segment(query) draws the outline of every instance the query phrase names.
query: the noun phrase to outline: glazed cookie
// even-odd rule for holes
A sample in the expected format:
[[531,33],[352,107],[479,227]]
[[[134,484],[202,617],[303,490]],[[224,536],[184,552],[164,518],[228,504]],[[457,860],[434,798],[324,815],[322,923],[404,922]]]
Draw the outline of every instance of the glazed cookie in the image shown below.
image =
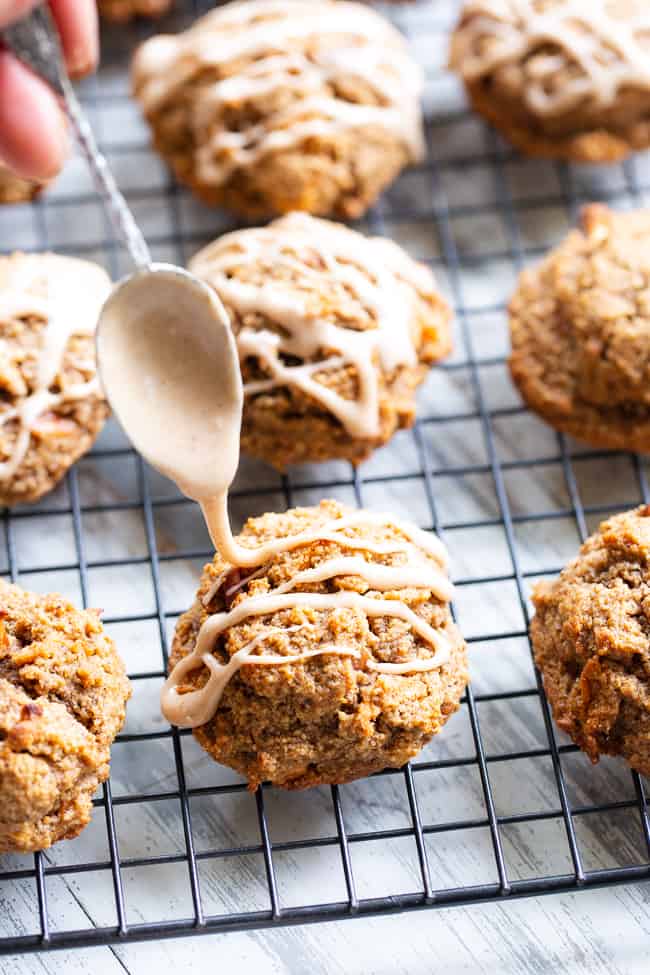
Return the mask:
[[10,204],[28,202],[34,198],[43,189],[43,184],[23,179],[17,176],[5,167],[0,164],[0,204]]
[[527,404],[553,426],[597,446],[644,451],[650,450],[650,211],[615,214],[602,205],[591,205],[583,211],[580,226],[536,268],[524,271],[510,305],[511,351],[510,372]]
[[349,781],[387,767],[399,767],[416,755],[456,710],[468,679],[465,644],[451,619],[448,603],[451,595],[444,548],[434,536],[390,516],[348,509],[329,500],[321,505],[250,519],[238,539],[244,547],[265,546],[264,564],[254,571],[236,570],[217,555],[204,571],[196,602],[177,624],[170,665],[172,669],[162,696],[163,712],[174,723],[193,727],[198,742],[217,760],[244,774],[253,790],[265,780],[289,789]]
[[53,488],[71,466],[92,444],[104,423],[109,412],[96,375],[94,332],[100,309],[110,289],[110,280],[101,268],[88,262],[52,254],[17,254],[0,259],[0,504],[7,505],[35,500]]
[[650,506],[644,506],[606,520],[581,548],[578,557],[568,564],[557,579],[537,584],[532,598],[537,611],[530,628],[536,661],[544,677],[544,686],[558,724],[595,763],[601,754],[620,755],[638,772],[650,776]]
[[133,63],[133,89],[153,130],[156,147],[178,176],[209,204],[223,204],[251,218],[301,210],[324,215],[358,218],[404,166],[421,158],[424,150],[419,96],[422,85],[420,70],[410,57],[400,34],[374,10],[357,3],[329,0],[246,0],[216,8],[180,36],[156,36],[142,45]]
[[650,147],[650,35],[645,0],[466,0],[459,24],[452,39],[450,64],[463,78],[472,105],[524,153],[533,156],[597,163],[617,161],[635,150]]
[[292,214],[260,229],[243,230],[224,236],[200,252],[190,263],[191,270],[214,287],[229,312],[238,346],[246,393],[241,442],[244,450],[281,469],[292,463],[342,458],[358,463],[390,438],[397,428],[412,424],[415,414],[415,392],[429,364],[450,352],[449,309],[438,293],[431,270],[409,258],[396,244],[384,238],[367,238],[343,226],[301,214]]
[[136,17],[158,18],[165,14],[171,7],[175,0],[98,0],[98,6],[100,14],[106,21],[124,23]]
[[96,610],[79,611],[58,595],[35,595],[0,580],[0,797],[0,853],[37,851],[48,847],[59,840],[76,837],[91,819],[93,792],[109,775],[110,746],[123,723],[130,687],[121,661],[110,639],[104,632]]

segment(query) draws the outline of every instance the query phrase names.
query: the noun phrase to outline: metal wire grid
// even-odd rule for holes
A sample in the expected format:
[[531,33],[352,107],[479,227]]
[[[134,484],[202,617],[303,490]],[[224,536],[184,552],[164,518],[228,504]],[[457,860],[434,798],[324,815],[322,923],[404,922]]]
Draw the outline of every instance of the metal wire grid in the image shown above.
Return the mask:
[[[503,343],[505,287],[494,300],[468,301],[468,282],[505,264],[515,272],[547,245],[530,244],[525,215],[562,211],[572,223],[581,201],[596,197],[626,206],[644,201],[643,159],[630,161],[601,179],[570,168],[524,164],[453,100],[450,109],[428,121],[429,161],[398,182],[367,218],[366,229],[399,237],[406,224],[417,241],[422,229],[438,237],[439,253],[428,257],[447,284],[459,326],[456,358],[436,370],[448,389],[460,389],[469,406],[447,412],[445,400],[434,398],[400,442],[411,459],[410,467],[368,464],[356,471],[336,466],[295,471],[278,480],[256,468],[251,482],[233,492],[236,507],[290,506],[305,497],[346,491],[360,504],[372,504],[378,493],[405,492],[407,509],[422,497],[421,524],[438,532],[454,551],[456,539],[493,530],[502,538],[506,560],[500,572],[455,572],[460,605],[466,589],[508,585],[520,623],[491,628],[480,619],[467,635],[480,681],[469,686],[462,705],[468,733],[460,753],[444,751],[451,729],[408,767],[374,776],[362,786],[372,798],[370,824],[360,829],[348,787],[315,790],[330,807],[331,829],[297,829],[301,797],[293,798],[285,818],[285,838],[277,840],[269,805],[282,800],[267,787],[248,798],[240,780],[192,785],[191,737],[177,729],[127,730],[114,746],[113,769],[124,746],[170,745],[176,787],[155,790],[133,787],[114,795],[109,780],[95,801],[98,830],[105,833],[105,854],[85,856],[79,840],[32,858],[4,858],[0,875],[1,953],[151,939],[193,933],[278,926],[492,900],[643,880],[650,877],[650,824],[643,780],[611,764],[602,777],[588,768],[573,745],[557,738],[537,674],[527,683],[515,679],[489,689],[490,660],[514,645],[520,673],[531,660],[526,646],[529,579],[558,572],[562,559],[529,563],[530,530],[533,546],[561,523],[571,551],[601,515],[650,497],[643,460],[586,449],[546,430],[517,403],[493,405],[494,384],[485,378],[496,370],[497,386],[504,384],[504,357],[483,341],[480,323],[496,320]],[[211,556],[207,538],[161,551],[159,518],[181,519],[179,534],[185,540],[187,502],[162,487],[126,444],[108,438],[69,474],[64,488],[36,507],[4,512],[5,574],[35,588],[60,588],[74,576],[83,605],[94,604],[94,574],[105,569],[114,576],[136,569],[149,573],[153,602],[149,612],[117,612],[104,616],[108,629],[150,624],[161,651],[158,666],[130,668],[133,685],[160,685],[166,664],[169,627],[185,605],[170,602],[164,577],[168,567],[192,565]],[[95,198],[76,189],[4,215],[4,248],[14,249],[16,227],[32,227],[26,249],[49,248],[102,257],[117,276],[121,259],[104,218],[90,232],[84,216]],[[181,260],[222,227],[212,214],[210,229],[198,230],[183,215],[188,196],[165,177],[161,189],[142,186],[129,192],[132,204],[167,208],[169,232],[148,235],[157,256]],[[342,896],[329,900],[285,899],[278,865],[282,855],[334,853],[342,879]],[[390,12],[424,57],[440,59],[457,4],[440,2]],[[106,108],[127,103],[126,84],[112,64],[125,64],[126,51],[146,27],[109,34],[109,68],[83,88],[85,103],[98,125]],[[232,799],[253,804],[256,837],[216,846],[198,835],[196,801],[207,802],[212,814]],[[171,804],[178,810],[169,822],[179,846],[172,852],[147,847],[147,836],[133,836],[129,855],[118,823],[121,813]],[[412,884],[376,889],[378,860],[370,858],[371,879],[362,879],[358,849],[385,847],[404,840],[414,848]],[[171,867],[181,870],[189,908],[173,916],[130,914],[130,888],[143,892],[137,873],[148,870],[154,899],[161,896]],[[142,554],[115,555],[91,539],[89,521],[128,513],[141,521],[144,543]],[[516,783],[521,762],[546,761],[545,797],[525,810],[504,812],[500,805],[505,773]],[[207,865],[219,885],[229,884],[229,865],[251,859],[262,862],[262,903],[237,887],[242,875],[235,870],[229,910],[216,911],[202,868]],[[478,810],[458,794],[458,816],[431,816],[427,776],[442,776],[444,802],[454,809],[453,792],[444,793],[444,776],[451,776],[451,791],[469,773],[475,776]],[[540,735],[533,745],[520,724],[521,739],[494,748],[494,709],[506,721],[520,709],[525,724],[539,701]],[[493,505],[461,518],[441,512],[441,502],[477,483],[493,497]],[[114,163],[136,151],[153,171],[143,130],[130,142],[99,124],[100,141]],[[86,491],[109,467],[119,482],[124,464],[132,464],[133,492],[103,500]],[[506,246],[472,253],[482,234],[459,232],[462,221],[486,219],[499,224]],[[60,558],[52,546],[43,562],[44,529],[60,518],[71,524],[70,558]],[[538,508],[532,485],[552,472],[562,486],[566,502]],[[63,209],[75,212],[82,239],[66,243],[57,230]],[[477,832],[488,838],[479,855],[486,875],[478,879],[465,854]],[[391,825],[390,803],[382,804],[382,782],[404,803],[401,825]],[[523,866],[509,831],[528,830],[529,860]],[[479,454],[467,459],[462,445],[471,426],[478,430]],[[101,897],[87,898],[81,881],[86,876],[101,877]],[[610,863],[593,865],[594,836],[609,851]],[[83,921],[71,924],[59,904],[63,891]],[[437,69],[428,79],[435,98],[449,83]],[[539,830],[552,824],[553,838],[542,838],[541,852],[530,854]],[[583,825],[607,816],[619,817],[620,829],[606,819],[600,833]],[[30,924],[15,905],[29,896],[34,898]],[[534,176],[522,195],[513,171]],[[39,546],[20,549],[34,524]],[[475,181],[481,194],[489,183],[488,200],[471,201]],[[553,869],[556,846],[563,846],[563,869]],[[531,504],[516,489],[517,478],[524,476]],[[557,181],[553,193],[538,188],[550,175]],[[461,541],[471,567],[475,542]],[[460,199],[447,182],[460,176]],[[586,480],[582,466],[594,468]]]

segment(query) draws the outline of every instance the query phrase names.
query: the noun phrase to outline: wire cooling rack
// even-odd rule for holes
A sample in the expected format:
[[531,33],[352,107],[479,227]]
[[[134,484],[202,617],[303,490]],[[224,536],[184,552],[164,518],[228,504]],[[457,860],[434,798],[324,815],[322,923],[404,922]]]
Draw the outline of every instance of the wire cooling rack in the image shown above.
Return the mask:
[[[597,198],[618,207],[641,205],[650,186],[650,159],[641,157],[601,170],[523,161],[466,109],[458,83],[443,71],[447,36],[457,14],[455,2],[435,0],[385,10],[409,36],[415,55],[427,67],[428,162],[406,173],[385,195],[360,228],[392,236],[433,268],[456,309],[455,354],[432,373],[421,394],[418,423],[356,471],[340,463],[294,468],[285,478],[244,457],[233,497],[234,519],[331,496],[408,516],[440,533],[450,550],[457,593],[455,612],[470,646],[472,680],[459,713],[412,765],[350,785],[289,795],[267,787],[251,795],[237,776],[206,758],[189,734],[168,728],[159,712],[158,697],[174,620],[189,604],[211,547],[197,509],[143,463],[111,423],[93,451],[70,472],[64,485],[37,505],[3,513],[4,574],[31,589],[60,591],[80,603],[103,607],[105,622],[126,660],[135,689],[126,727],[113,748],[112,775],[96,798],[93,821],[79,838],[32,857],[0,858],[0,953],[151,939],[193,933],[276,926],[494,900],[642,880],[650,877],[650,832],[644,782],[615,760],[593,767],[554,727],[527,647],[528,588],[536,578],[555,574],[602,517],[650,498],[645,463],[640,457],[590,450],[556,434],[523,409],[507,377],[505,303],[520,268],[563,237],[582,203]],[[222,213],[205,209],[177,186],[147,146],[147,133],[128,95],[127,64],[132,50],[151,28],[142,24],[105,31],[105,62],[98,78],[80,87],[102,145],[158,259],[182,262],[209,239],[233,226]],[[50,192],[32,206],[2,209],[0,239],[5,250],[50,248],[99,260],[116,276],[125,270],[81,160],[75,158]],[[207,5],[182,7],[164,26],[176,31]]]

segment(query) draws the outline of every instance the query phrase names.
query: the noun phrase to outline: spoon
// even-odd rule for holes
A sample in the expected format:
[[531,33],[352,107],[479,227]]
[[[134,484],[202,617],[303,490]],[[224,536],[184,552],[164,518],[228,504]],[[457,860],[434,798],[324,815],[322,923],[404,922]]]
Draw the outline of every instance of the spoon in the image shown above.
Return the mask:
[[188,497],[201,502],[221,492],[233,480],[238,462],[243,390],[236,346],[225,311],[214,291],[187,271],[171,264],[153,263],[146,242],[98,146],[68,76],[56,28],[46,7],[39,6],[23,19],[0,32],[0,38],[15,55],[51,85],[62,98],[73,129],[92,172],[95,184],[116,230],[135,266],[135,271],[116,283],[101,312],[96,334],[98,369],[108,401],[138,451],[157,469],[174,480]]

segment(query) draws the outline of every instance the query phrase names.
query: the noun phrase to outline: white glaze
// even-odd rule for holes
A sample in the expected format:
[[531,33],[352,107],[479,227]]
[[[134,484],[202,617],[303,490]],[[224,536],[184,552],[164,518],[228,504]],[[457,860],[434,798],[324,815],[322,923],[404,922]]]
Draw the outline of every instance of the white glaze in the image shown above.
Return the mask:
[[[197,133],[197,174],[203,182],[221,186],[237,168],[255,165],[265,154],[294,148],[311,135],[325,136],[376,126],[393,134],[404,143],[413,162],[424,156],[419,96],[423,85],[420,70],[409,56],[402,37],[387,21],[361,4],[328,0],[252,0],[220,7],[199,20],[191,29],[174,37],[154,37],[142,46],[134,62],[134,83],[147,115],[169,102],[205,68],[214,68],[223,78],[198,88],[190,120]],[[223,118],[230,107],[281,91],[287,95],[283,109],[240,130],[229,130]],[[377,104],[354,103],[332,93],[332,88],[358,78],[372,91]]]
[[[609,11],[613,5],[611,0],[560,0],[547,10],[539,11],[537,0],[472,0],[463,7],[466,21],[460,31],[463,53],[457,64],[468,81],[478,80],[509,64],[517,64],[530,57],[523,97],[528,107],[540,116],[553,116],[569,110],[584,101],[605,108],[612,105],[623,88],[650,90],[650,45],[646,42],[650,31],[650,12],[645,11],[632,18],[614,17]],[[555,75],[570,64],[577,70],[560,85],[554,83]],[[552,45],[559,53],[533,55],[537,48]]]
[[[315,651],[308,651],[298,655],[285,656],[272,654],[254,655],[254,650],[265,640],[277,635],[288,634],[298,627],[290,627],[285,629],[278,628],[270,629],[252,640],[238,651],[226,664],[221,664],[209,651],[200,657],[194,652],[179,662],[173,670],[174,682],[168,680],[162,692],[161,701],[163,713],[170,723],[180,727],[196,727],[207,722],[214,716],[227,684],[243,665],[267,666],[288,665],[303,662],[311,657],[331,655],[358,657],[360,652],[352,648],[327,645]],[[204,688],[181,694],[176,689],[191,672],[203,664],[209,669],[210,675]]]
[[370,589],[380,591],[392,591],[411,587],[431,590],[437,598],[443,601],[450,601],[453,590],[451,584],[445,574],[438,568],[426,563],[403,565],[385,565],[381,563],[370,562],[360,557],[350,557],[342,556],[324,561],[317,566],[300,572],[275,590],[279,594],[290,592],[298,586],[330,580],[339,577],[359,576]]
[[[370,438],[379,435],[379,367],[388,374],[399,367],[417,365],[417,301],[436,296],[435,281],[429,269],[413,261],[391,241],[379,238],[364,238],[344,227],[295,213],[268,226],[225,235],[199,252],[189,264],[192,271],[213,286],[230,311],[243,318],[246,314],[258,314],[281,326],[282,332],[242,327],[236,337],[240,359],[256,358],[270,378],[247,384],[245,391],[249,396],[280,385],[294,386],[311,396],[335,416],[353,437]],[[323,294],[336,287],[337,305],[342,312],[352,303],[370,317],[376,326],[360,331],[340,325],[319,314]],[[348,399],[319,382],[314,372],[328,372],[350,365],[356,373],[359,389],[357,399]],[[255,265],[289,273],[292,279],[275,280],[270,276],[261,284],[252,284],[232,275]],[[285,365],[283,353],[306,361],[299,365]],[[321,267],[311,266],[314,257]]]
[[[89,262],[51,254],[19,255],[4,259],[0,265],[0,322],[32,317],[44,320],[33,388],[23,397],[19,397],[16,406],[0,407],[0,428],[13,420],[18,420],[18,431],[10,457],[0,463],[0,479],[6,481],[14,476],[29,449],[32,433],[43,414],[55,410],[64,403],[102,394],[95,372],[95,364],[93,360],[74,361],[75,368],[89,374],[88,380],[51,392],[50,388],[60,374],[68,342],[75,335],[90,336],[94,334],[100,310],[110,290],[110,280],[104,270]],[[0,345],[0,356],[6,354],[6,342]]]
[[[325,521],[315,528],[297,534],[275,539],[263,545],[250,548],[238,544],[231,534],[227,508],[227,493],[223,491],[220,495],[202,502],[204,512],[215,546],[225,560],[240,568],[253,568],[261,566],[283,552],[292,551],[318,541],[328,541],[345,548],[358,550],[380,555],[387,555],[402,552],[413,555],[416,546],[421,549],[443,566],[447,564],[446,550],[437,537],[391,515],[359,510],[345,517]],[[366,525],[382,526],[389,524],[405,536],[405,540],[383,543],[371,542],[358,535],[347,535],[345,530]]]
[[[228,613],[213,614],[206,619],[199,632],[195,649],[175,667],[165,683],[161,695],[162,711],[169,721],[182,727],[196,727],[211,719],[215,713],[228,682],[244,662],[269,664],[267,655],[251,656],[255,648],[277,630],[269,630],[243,647],[224,666],[214,659],[211,651],[219,635],[249,617],[265,615],[292,608],[305,608],[319,610],[353,609],[369,617],[385,617],[399,619],[407,623],[414,633],[433,648],[434,656],[395,664],[372,661],[369,669],[390,674],[401,674],[430,671],[444,665],[449,657],[449,644],[447,638],[428,624],[405,604],[398,601],[365,596],[353,591],[341,591],[334,593],[281,593],[276,590],[260,596],[249,597]],[[181,695],[177,690],[186,675],[202,665],[208,666],[211,672],[209,680],[203,688]],[[328,644],[323,648],[293,657],[274,656],[272,663],[284,664],[322,654],[348,656],[353,655],[348,647]]]

